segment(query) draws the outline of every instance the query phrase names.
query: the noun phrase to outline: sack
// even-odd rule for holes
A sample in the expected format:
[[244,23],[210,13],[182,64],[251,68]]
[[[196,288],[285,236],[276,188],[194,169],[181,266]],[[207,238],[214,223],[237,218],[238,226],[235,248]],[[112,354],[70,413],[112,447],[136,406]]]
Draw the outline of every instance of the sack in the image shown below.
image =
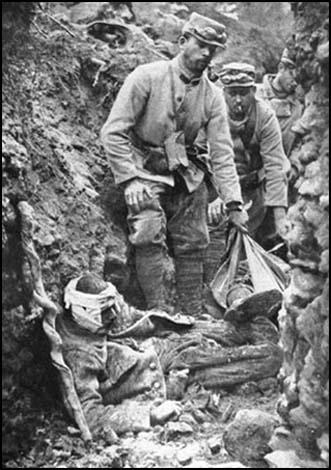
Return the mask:
[[213,295],[215,299],[221,307],[226,308],[227,306],[227,295],[230,287],[237,273],[241,254],[242,252],[242,235],[240,231],[231,230],[229,234],[228,247],[223,259],[222,259],[220,267],[210,285]]
[[228,307],[227,300],[229,289],[233,283],[237,274],[240,261],[246,260],[252,284],[254,289],[254,293],[257,293],[275,289],[283,292],[287,286],[289,281],[287,273],[290,268],[285,262],[273,255],[267,252],[247,234],[235,229],[231,229],[229,236],[227,250],[221,262],[220,267],[210,285],[214,297],[220,306],[226,309]]

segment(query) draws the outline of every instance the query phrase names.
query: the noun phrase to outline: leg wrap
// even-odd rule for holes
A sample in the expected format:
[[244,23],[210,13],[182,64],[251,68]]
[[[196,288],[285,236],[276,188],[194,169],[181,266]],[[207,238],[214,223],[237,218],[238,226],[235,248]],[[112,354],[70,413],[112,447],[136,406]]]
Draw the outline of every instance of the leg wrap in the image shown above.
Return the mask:
[[192,254],[175,258],[176,280],[176,310],[193,316],[198,317],[202,314],[202,300],[203,278],[203,256],[199,253],[192,253]]
[[164,278],[164,251],[162,247],[156,246],[150,246],[148,247],[136,247],[136,267],[138,279],[145,297],[147,305],[147,309],[151,309],[155,308],[164,309],[165,305]]

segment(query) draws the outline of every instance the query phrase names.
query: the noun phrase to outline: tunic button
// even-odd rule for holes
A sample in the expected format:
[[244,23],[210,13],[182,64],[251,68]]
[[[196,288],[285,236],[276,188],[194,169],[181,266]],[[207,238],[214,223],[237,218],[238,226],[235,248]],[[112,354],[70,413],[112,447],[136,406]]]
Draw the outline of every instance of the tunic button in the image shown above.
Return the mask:
[[155,382],[154,384],[154,388],[157,389],[159,389],[161,385],[160,384],[159,382]]
[[180,102],[182,101],[182,97],[177,97],[177,101]]
[[155,362],[151,362],[150,364],[150,368],[151,370],[155,370],[156,369],[156,365]]

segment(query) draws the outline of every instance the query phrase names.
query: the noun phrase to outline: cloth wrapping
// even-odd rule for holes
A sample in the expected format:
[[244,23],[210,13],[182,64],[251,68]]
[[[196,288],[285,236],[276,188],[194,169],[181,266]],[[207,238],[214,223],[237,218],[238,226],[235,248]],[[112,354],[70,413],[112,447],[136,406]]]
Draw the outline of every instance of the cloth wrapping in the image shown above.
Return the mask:
[[98,294],[90,294],[81,292],[76,290],[77,283],[81,278],[81,276],[72,280],[71,280],[65,288],[64,297],[65,308],[67,309],[71,308],[71,312],[74,320],[81,326],[93,332],[95,332],[103,327],[101,313],[105,309],[114,306],[117,292],[115,287],[111,283],[107,283],[108,287]]

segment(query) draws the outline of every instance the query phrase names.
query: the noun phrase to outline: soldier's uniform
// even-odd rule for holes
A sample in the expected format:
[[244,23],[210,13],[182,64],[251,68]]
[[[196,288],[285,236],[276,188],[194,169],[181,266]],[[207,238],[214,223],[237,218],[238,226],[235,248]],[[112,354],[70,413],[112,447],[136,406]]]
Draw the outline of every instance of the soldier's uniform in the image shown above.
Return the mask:
[[[236,326],[222,320],[193,322],[190,318],[182,316],[173,317],[157,311],[143,312],[129,306],[111,283],[103,290],[94,295],[78,291],[79,282],[97,278],[89,274],[70,281],[65,291],[66,312],[58,317],[56,328],[62,340],[62,349],[64,360],[71,370],[76,390],[88,425],[94,437],[101,437],[111,442],[113,431],[120,434],[130,431],[149,430],[151,425],[151,411],[167,397],[173,397],[169,375],[176,370],[187,370],[186,385],[195,381],[206,387],[232,386],[250,380],[257,380],[273,376],[278,372],[282,360],[281,349],[277,346],[278,336],[276,328],[268,319],[260,317]],[[114,317],[110,327],[104,328],[102,313],[115,305],[117,313]]]
[[[240,204],[242,200],[238,178],[234,164],[232,144],[227,119],[224,99],[218,88],[204,74],[199,78],[192,79],[179,58],[168,61],[162,61],[140,66],[129,75],[119,93],[101,133],[103,142],[109,157],[109,162],[117,184],[123,184],[137,177],[152,189],[154,197],[138,212],[129,207],[128,222],[130,234],[129,239],[135,250],[137,275],[147,302],[147,308],[165,307],[163,288],[163,268],[166,246],[174,257],[178,306],[187,313],[200,311],[202,284],[202,262],[209,240],[206,218],[207,192],[205,181],[206,168],[196,149],[194,143],[200,129],[205,129],[210,148],[211,163],[217,190],[227,204]],[[214,21],[194,13],[182,33],[189,32],[208,44],[221,45],[224,41],[224,27]]]
[[[281,128],[283,144],[286,155],[290,157],[296,135],[295,129],[295,125],[300,119],[303,113],[303,105],[297,96],[296,92],[288,93],[277,89],[272,85],[277,75],[271,74],[266,74],[263,78],[262,84],[257,84],[257,89],[256,96],[261,99],[269,103],[275,112]],[[287,66],[295,68],[297,66],[290,56],[288,49],[285,49],[281,58],[281,62]]]
[[[289,159],[294,170],[294,174],[299,172],[300,164],[297,160],[294,150],[298,141],[301,137],[300,124],[304,110],[304,106],[298,97],[296,91],[289,93],[283,90],[279,90],[273,86],[276,75],[272,74],[266,74],[263,78],[262,84],[257,84],[257,89],[256,96],[269,104],[275,112],[281,129],[283,146],[286,154]],[[295,69],[296,65],[294,61],[290,56],[288,49],[285,49],[281,58],[281,62],[287,67]],[[290,183],[291,199],[293,201],[296,193],[292,187],[295,181]]]
[[[234,147],[236,168],[239,176],[244,203],[250,203],[248,227],[250,233],[259,243],[263,244],[266,237],[272,235],[274,230],[272,217],[268,214],[268,208],[279,207],[287,208],[287,197],[288,187],[287,174],[290,168],[290,164],[283,149],[280,127],[274,111],[268,105],[258,98],[255,98],[245,119],[239,123],[229,117],[230,129]],[[206,284],[212,280],[221,257],[225,250],[227,222],[224,218],[218,225],[210,226],[210,235],[211,241],[208,249],[204,268]],[[232,63],[223,67],[220,79],[223,87],[254,87],[255,70],[251,65],[243,63]]]

